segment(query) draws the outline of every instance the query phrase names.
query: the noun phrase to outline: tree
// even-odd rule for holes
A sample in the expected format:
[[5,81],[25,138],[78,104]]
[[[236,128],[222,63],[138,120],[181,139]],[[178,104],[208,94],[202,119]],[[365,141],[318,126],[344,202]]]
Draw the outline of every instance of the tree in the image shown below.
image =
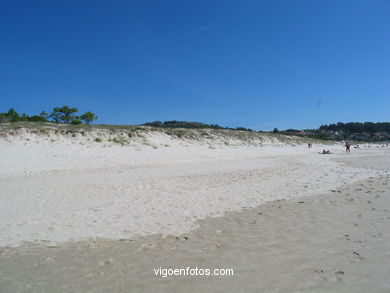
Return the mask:
[[39,116],[42,117],[46,122],[49,117],[48,113],[46,111],[42,111]]
[[273,131],[273,133],[279,133],[279,130],[276,128],[274,128]]
[[85,113],[80,116],[80,120],[84,121],[86,124],[90,124],[89,123],[98,119],[98,115],[97,117],[94,113],[88,111],[88,112]]
[[29,117],[26,113],[24,113],[20,116],[20,120],[18,121],[28,121]]
[[61,123],[61,113],[57,110],[60,108],[54,108],[52,112],[49,116],[52,120],[53,121],[56,123]]
[[8,115],[9,121],[14,122],[20,121],[21,119],[21,118],[15,109],[12,108],[11,107],[6,115],[7,117]]
[[50,118],[52,118],[54,122],[58,123],[62,123],[60,122],[67,124],[71,123],[71,121],[75,119],[75,113],[77,113],[79,111],[75,108],[71,108],[68,106],[67,106],[60,107],[54,107],[53,111],[50,116]]

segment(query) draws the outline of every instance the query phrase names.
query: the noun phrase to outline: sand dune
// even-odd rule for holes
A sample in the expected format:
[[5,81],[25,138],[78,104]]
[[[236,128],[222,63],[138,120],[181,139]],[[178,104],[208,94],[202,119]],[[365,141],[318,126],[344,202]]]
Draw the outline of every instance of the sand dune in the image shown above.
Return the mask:
[[[326,192],[337,187],[370,177],[380,175],[382,171],[344,166],[331,159],[343,155],[343,148],[337,145],[330,147],[336,154],[326,156],[316,154],[323,146],[308,150],[305,145],[277,147],[243,146],[217,146],[211,149],[207,146],[196,144],[178,145],[156,150],[145,147],[138,151],[133,147],[114,146],[107,148],[94,145],[38,144],[18,144],[3,142],[1,151],[0,196],[2,204],[0,208],[0,245],[16,246],[24,242],[60,242],[95,237],[117,239],[158,233],[169,234],[186,233],[197,226],[196,221],[211,216],[220,216],[227,211],[238,211],[243,208],[254,207],[268,201]],[[360,152],[370,152],[364,149]]]

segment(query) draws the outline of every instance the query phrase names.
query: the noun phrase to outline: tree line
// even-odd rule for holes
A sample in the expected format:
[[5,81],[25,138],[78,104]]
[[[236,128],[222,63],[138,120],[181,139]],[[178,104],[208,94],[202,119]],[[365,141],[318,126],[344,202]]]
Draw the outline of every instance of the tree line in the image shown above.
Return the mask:
[[50,122],[68,124],[72,124],[76,125],[82,123],[89,124],[99,118],[93,113],[89,111],[84,113],[80,115],[77,115],[79,109],[66,106],[60,107],[54,107],[51,113],[43,111],[38,115],[34,115],[30,116],[25,113],[20,115],[13,107],[6,112],[0,113],[0,123],[9,122],[19,122],[23,121],[38,122]]
[[379,122],[375,123],[371,122],[366,122],[362,123],[358,122],[353,122],[345,123],[339,122],[335,124],[323,125],[320,126],[319,130],[332,131],[341,131],[345,133],[367,133],[386,132],[390,132],[390,122]]
[[175,120],[170,120],[172,121],[167,121],[163,122],[159,121],[148,122],[141,125],[146,126],[165,128],[179,128],[200,129],[208,128],[217,129],[227,129],[236,130],[249,131],[253,131],[252,129],[241,127],[231,128],[227,127],[223,127],[217,124],[209,124],[198,122],[179,121]]

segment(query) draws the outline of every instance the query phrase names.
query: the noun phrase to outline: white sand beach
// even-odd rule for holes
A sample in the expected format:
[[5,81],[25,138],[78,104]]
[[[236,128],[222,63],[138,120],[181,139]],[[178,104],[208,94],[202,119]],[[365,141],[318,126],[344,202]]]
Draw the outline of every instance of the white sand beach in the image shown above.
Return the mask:
[[[388,191],[390,164],[390,148],[378,145],[362,145],[347,156],[341,144],[315,145],[310,149],[301,141],[289,141],[266,138],[256,141],[213,139],[196,140],[173,138],[161,133],[152,133],[141,141],[134,139],[125,145],[105,141],[99,144],[90,137],[44,137],[22,129],[22,134],[1,137],[0,142],[0,292],[105,292],[111,288],[113,292],[200,292],[237,292],[241,291],[286,292],[388,292],[390,285],[384,272],[390,270],[389,247],[390,195]],[[188,265],[235,268],[235,278],[163,278],[153,275],[153,268],[162,266],[183,267]],[[319,155],[322,149],[329,149],[333,154]]]
[[0,293],[379,293],[390,293],[390,53],[390,1],[193,1],[22,1],[0,1]]

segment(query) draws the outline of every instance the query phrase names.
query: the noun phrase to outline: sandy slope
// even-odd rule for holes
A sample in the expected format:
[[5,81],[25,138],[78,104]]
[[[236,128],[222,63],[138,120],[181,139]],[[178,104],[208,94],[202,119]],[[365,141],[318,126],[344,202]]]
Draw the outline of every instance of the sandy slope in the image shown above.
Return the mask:
[[[342,165],[330,159],[345,156],[342,148],[338,145],[330,147],[334,154],[325,156],[316,154],[323,146],[308,150],[305,146],[261,147],[257,145],[238,145],[234,146],[218,145],[211,147],[207,144],[167,140],[166,136],[156,134],[148,139],[162,145],[169,142],[170,146],[156,149],[144,145],[103,147],[97,143],[69,144],[70,140],[51,143],[38,137],[34,142],[19,140],[12,142],[2,141],[0,159],[0,245],[16,246],[23,242],[59,242],[95,237],[117,239],[158,233],[169,234],[179,234],[188,232],[196,226],[196,221],[211,216],[218,216],[227,211],[238,211],[245,207],[255,207],[267,201],[320,193],[372,176],[379,176],[382,172]],[[368,147],[356,152],[369,154],[373,153]]]

